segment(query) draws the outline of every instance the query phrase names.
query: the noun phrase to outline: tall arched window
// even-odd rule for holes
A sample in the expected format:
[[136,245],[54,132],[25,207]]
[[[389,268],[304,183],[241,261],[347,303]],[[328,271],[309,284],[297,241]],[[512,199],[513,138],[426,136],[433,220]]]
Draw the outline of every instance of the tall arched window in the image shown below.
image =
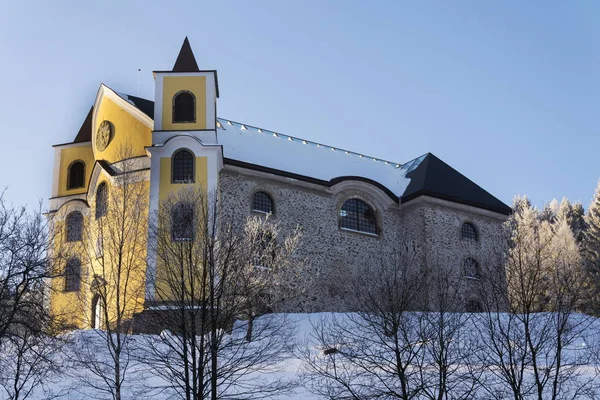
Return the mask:
[[478,262],[475,259],[471,258],[466,258],[463,265],[464,269],[464,273],[465,277],[473,279],[479,279],[481,275],[480,267]]
[[339,217],[339,226],[344,229],[377,235],[379,233],[375,213],[371,207],[359,199],[354,198],[346,201],[340,210]]
[[83,215],[78,211],[73,211],[67,215],[65,222],[66,236],[66,241],[71,242],[82,241],[83,219]]
[[196,122],[196,103],[194,95],[188,91],[179,91],[173,98],[173,115],[172,122],[175,123],[191,123]]
[[186,149],[180,149],[173,155],[172,160],[172,183],[192,183],[195,181],[194,160],[194,154],[190,151]]
[[193,206],[191,204],[182,202],[173,206],[172,211],[172,228],[171,232],[173,241],[189,241],[193,240],[194,214]]
[[85,165],[83,161],[78,160],[71,163],[68,168],[67,175],[67,189],[72,189],[84,187]]
[[252,211],[264,213],[273,213],[273,202],[270,196],[264,192],[260,191],[253,194],[252,205]]
[[64,291],[67,292],[79,291],[80,287],[81,273],[81,265],[80,260],[76,257],[71,257],[67,262],[65,269],[64,276],[65,282]]
[[462,239],[470,240],[474,241],[478,241],[478,234],[476,229],[474,225],[468,222],[464,223],[463,223],[462,227],[461,232]]
[[102,217],[107,214],[108,200],[108,188],[106,182],[102,182],[98,187],[96,193],[96,203],[95,218],[98,219]]

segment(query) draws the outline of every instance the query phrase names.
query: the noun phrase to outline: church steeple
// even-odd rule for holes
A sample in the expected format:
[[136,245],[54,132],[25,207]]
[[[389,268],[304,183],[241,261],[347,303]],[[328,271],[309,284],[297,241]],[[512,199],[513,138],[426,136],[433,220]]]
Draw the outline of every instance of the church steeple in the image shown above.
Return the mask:
[[180,51],[173,68],[171,72],[199,72],[199,69],[188,39],[186,35]]
[[217,76],[217,70],[200,70],[192,50],[188,37],[185,38],[182,45],[172,70],[154,71],[155,83],[154,125],[154,131],[216,131],[216,101],[219,96]]

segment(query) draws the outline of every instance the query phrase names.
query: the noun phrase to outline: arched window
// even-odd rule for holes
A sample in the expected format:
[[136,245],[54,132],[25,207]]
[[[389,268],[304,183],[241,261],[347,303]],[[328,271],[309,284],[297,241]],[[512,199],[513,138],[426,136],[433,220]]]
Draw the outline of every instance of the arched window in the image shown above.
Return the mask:
[[195,179],[194,162],[194,156],[192,152],[185,149],[181,149],[174,154],[172,158],[172,183],[193,183]]
[[187,91],[179,91],[173,98],[173,114],[172,123],[191,123],[196,122],[196,112],[195,97],[191,92]]
[[83,219],[83,215],[78,211],[73,211],[67,215],[65,222],[66,236],[66,241],[71,242],[82,241]]
[[470,313],[479,313],[484,311],[484,309],[480,301],[479,301],[475,299],[471,299],[467,302],[466,307],[466,311]]
[[67,189],[74,189],[84,187],[85,165],[83,161],[78,160],[71,163],[68,168],[67,175]]
[[461,231],[462,239],[470,240],[474,241],[478,241],[478,234],[476,229],[474,225],[470,223],[466,222],[467,223],[463,223]]
[[378,230],[375,213],[371,207],[359,199],[354,198],[346,201],[340,210],[339,217],[339,226],[343,229],[351,230],[371,234],[378,234]]
[[98,219],[102,217],[107,214],[108,200],[108,188],[106,182],[102,182],[98,187],[96,193],[96,203],[95,218]]
[[189,241],[193,240],[194,214],[193,206],[188,203],[178,203],[172,207],[172,241]]
[[252,205],[252,211],[264,213],[273,213],[273,202],[270,196],[264,192],[260,191],[253,194]]
[[81,273],[81,265],[80,260],[76,257],[71,257],[67,262],[65,269],[64,276],[65,282],[64,291],[67,292],[79,291],[80,287]]
[[464,262],[464,271],[465,277],[473,279],[479,279],[481,275],[480,267],[478,262],[475,259],[471,258],[466,258]]

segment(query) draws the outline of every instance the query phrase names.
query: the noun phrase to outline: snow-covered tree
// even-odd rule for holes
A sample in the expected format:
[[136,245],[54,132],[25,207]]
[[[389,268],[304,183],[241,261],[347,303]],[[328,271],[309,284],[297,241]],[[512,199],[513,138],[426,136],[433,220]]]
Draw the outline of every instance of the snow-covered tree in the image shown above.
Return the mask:
[[584,236],[584,250],[586,258],[592,271],[596,274],[600,274],[600,181],[599,181],[594,197],[585,219],[587,226]]
[[510,250],[505,265],[507,290],[496,284],[492,304],[508,304],[509,313],[501,314],[498,309],[489,308],[482,341],[483,346],[482,357],[486,364],[500,365],[498,369],[492,371],[503,385],[484,385],[493,398],[508,396],[517,399],[525,398],[550,399],[562,398],[568,393],[580,394],[585,390],[592,390],[593,379],[583,379],[580,365],[584,361],[563,350],[572,345],[589,326],[591,318],[576,314],[586,296],[585,277],[578,245],[564,213],[559,213],[553,224],[539,217],[539,211],[529,205],[518,209],[507,224],[507,238]]

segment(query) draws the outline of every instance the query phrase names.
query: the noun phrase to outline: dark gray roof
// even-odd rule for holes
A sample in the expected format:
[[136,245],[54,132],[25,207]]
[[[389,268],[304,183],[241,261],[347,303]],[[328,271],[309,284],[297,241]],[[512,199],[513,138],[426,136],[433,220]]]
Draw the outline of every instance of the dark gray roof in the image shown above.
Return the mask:
[[410,178],[410,182],[401,198],[401,202],[405,203],[417,197],[425,195],[481,208],[507,215],[511,214],[511,208],[492,195],[431,153],[427,153],[425,157],[416,168],[405,175]]
[[180,51],[173,68],[171,72],[200,72],[199,68],[187,37],[185,37],[183,44]]

